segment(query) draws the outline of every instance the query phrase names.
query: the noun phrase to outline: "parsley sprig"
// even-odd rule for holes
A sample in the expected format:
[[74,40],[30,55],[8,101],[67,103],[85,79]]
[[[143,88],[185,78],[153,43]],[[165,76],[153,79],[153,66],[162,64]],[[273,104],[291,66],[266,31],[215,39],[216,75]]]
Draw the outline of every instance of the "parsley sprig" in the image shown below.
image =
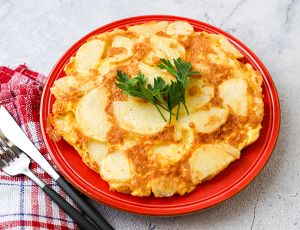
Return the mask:
[[[154,85],[149,84],[145,87],[148,78],[145,79],[144,74],[140,73],[135,77],[131,79],[129,79],[128,75],[124,72],[117,70],[117,74],[118,78],[116,80],[121,83],[115,83],[117,87],[125,91],[122,93],[137,97],[145,99],[155,106],[165,122],[166,120],[159,107],[165,110],[170,114],[169,123],[171,123],[171,119],[172,115],[176,115],[172,111],[177,105],[178,107],[176,117],[178,119],[180,104],[181,102],[183,104],[189,116],[189,113],[185,103],[185,91],[187,87],[189,80],[188,74],[189,75],[201,73],[196,71],[192,72],[189,72],[192,63],[188,62],[184,63],[184,62],[180,57],[177,59],[173,59],[175,66],[175,68],[169,60],[164,59],[160,59],[162,63],[157,66],[161,69],[165,69],[172,74],[176,76],[176,81],[171,80],[171,84],[165,84],[165,81],[159,76],[154,79]],[[167,94],[167,102],[165,101],[163,95]]]

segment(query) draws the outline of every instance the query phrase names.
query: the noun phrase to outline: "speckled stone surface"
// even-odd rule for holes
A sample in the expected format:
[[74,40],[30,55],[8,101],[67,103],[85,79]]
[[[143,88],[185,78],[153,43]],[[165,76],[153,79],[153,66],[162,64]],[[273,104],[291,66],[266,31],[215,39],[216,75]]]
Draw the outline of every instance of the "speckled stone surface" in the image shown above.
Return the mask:
[[66,0],[40,1],[24,1],[0,0],[0,66],[4,65],[14,68],[21,64],[26,63],[29,69],[48,75],[56,62],[72,44],[91,31],[108,23],[121,19],[134,16],[156,14],[178,15],[206,22],[228,32],[250,48],[262,61],[270,73],[277,88],[281,104],[281,129],[276,148],[266,166],[251,184],[239,193],[227,201],[211,209],[194,214],[175,217],[149,217],[130,214],[115,210],[90,200],[99,211],[112,225],[116,229],[132,229],[141,230],[168,229],[172,230],[181,229],[189,230],[198,229],[300,229],[300,177],[299,173],[300,151],[298,147],[300,127],[300,77],[300,0],[233,0],[225,1],[221,0],[209,1],[173,0],[155,1],[134,0],[124,1],[74,1]]

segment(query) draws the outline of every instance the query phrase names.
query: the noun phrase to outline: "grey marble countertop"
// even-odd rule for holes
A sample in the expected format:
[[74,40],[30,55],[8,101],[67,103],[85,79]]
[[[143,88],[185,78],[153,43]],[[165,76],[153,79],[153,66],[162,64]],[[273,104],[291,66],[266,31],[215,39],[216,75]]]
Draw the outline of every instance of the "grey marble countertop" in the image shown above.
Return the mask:
[[299,173],[300,151],[297,146],[300,135],[300,108],[300,81],[298,77],[300,72],[300,0],[217,0],[213,1],[181,0],[148,1],[142,0],[117,1],[109,0],[98,1],[94,0],[86,1],[55,0],[51,1],[31,0],[0,0],[0,65],[8,66],[14,68],[21,64],[25,63],[29,69],[48,75],[56,62],[72,44],[90,32],[110,22],[129,17],[142,15],[161,14],[182,16],[206,22],[228,32],[250,48],[262,61],[270,73],[278,90],[281,106],[281,130],[276,147],[268,163],[252,183],[239,193],[227,201],[215,207],[195,214],[173,217],[152,217],[142,216],[121,212],[92,201],[93,204],[115,229],[144,229],[148,230],[165,229],[173,230],[178,229],[287,229],[300,229],[300,177]]

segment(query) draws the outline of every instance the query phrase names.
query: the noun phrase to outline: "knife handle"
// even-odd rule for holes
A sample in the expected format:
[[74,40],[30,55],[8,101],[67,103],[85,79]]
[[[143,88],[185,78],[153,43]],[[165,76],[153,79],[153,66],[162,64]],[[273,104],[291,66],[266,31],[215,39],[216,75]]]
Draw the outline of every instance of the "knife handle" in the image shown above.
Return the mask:
[[94,224],[102,230],[114,230],[110,224],[95,210],[93,206],[92,206],[86,201],[76,192],[74,188],[65,181],[63,177],[59,177],[56,181],[60,186],[70,197],[87,216],[92,220]]
[[97,230],[97,228],[93,225],[86,219],[85,219],[83,215],[81,214],[74,208],[65,200],[53,190],[50,186],[46,185],[41,189],[51,198],[51,199],[77,223],[82,229],[89,230]]
[[[40,178],[31,171],[28,167],[23,170],[22,174],[26,175],[29,178],[41,188],[56,204],[74,220],[82,229],[87,230],[97,230],[97,228],[90,222],[80,213],[64,199],[55,191],[49,186]],[[29,160],[27,157],[28,161],[28,165],[29,164]]]

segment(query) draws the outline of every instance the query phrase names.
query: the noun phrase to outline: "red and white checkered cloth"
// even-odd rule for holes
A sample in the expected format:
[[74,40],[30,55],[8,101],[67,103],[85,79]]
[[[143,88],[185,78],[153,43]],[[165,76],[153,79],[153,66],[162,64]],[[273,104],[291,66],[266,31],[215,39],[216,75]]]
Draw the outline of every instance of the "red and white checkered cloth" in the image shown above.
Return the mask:
[[[24,176],[14,177],[9,176],[0,169],[0,229],[30,230],[49,229],[65,230],[70,229],[78,229],[77,224],[68,216],[36,185],[28,178]],[[46,78],[44,75],[28,70],[25,65],[20,65],[16,70],[12,70],[6,67],[0,67],[0,105],[3,105],[8,110],[38,149],[49,162],[56,169],[51,160],[42,139],[39,122],[39,108],[42,91]],[[33,160],[30,167],[33,172],[42,179],[72,205],[78,209],[76,205],[62,190],[51,177],[40,168]]]

